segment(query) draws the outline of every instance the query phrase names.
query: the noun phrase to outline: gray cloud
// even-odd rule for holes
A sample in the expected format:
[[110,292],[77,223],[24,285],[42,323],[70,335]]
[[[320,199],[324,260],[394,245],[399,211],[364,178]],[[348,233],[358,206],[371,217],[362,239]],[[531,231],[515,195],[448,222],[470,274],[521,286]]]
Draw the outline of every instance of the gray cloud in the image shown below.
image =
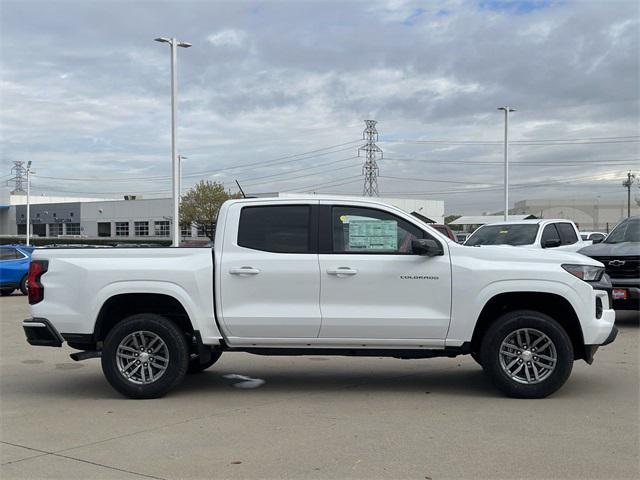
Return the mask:
[[[501,165],[500,145],[440,145],[397,142],[401,140],[500,140],[503,120],[496,107],[509,102],[519,108],[512,118],[512,135],[515,140],[630,136],[639,134],[639,7],[635,1],[492,2],[437,1],[339,2],[176,2],[64,1],[47,2],[4,0],[0,16],[2,170],[8,174],[11,160],[33,160],[41,177],[33,181],[38,192],[146,192],[150,197],[169,190],[169,55],[167,47],[151,41],[158,35],[174,35],[195,45],[179,52],[179,147],[190,158],[184,168],[186,187],[198,179],[197,171],[229,183],[238,177],[254,190],[270,191],[352,180],[360,171],[355,149],[285,162],[228,170],[233,166],[273,159],[360,138],[364,118],[377,118],[386,159],[379,162],[382,176],[467,181],[470,186],[380,178],[382,193],[423,192],[446,199],[447,211],[482,212],[500,208],[501,192],[449,193],[501,184]],[[555,162],[562,166],[513,164],[512,182],[547,184],[513,191],[513,199],[559,197],[621,199],[624,194],[617,177],[639,163],[638,142],[565,146],[512,146],[513,162]],[[360,180],[346,185],[316,189],[346,193],[360,193]],[[48,179],[43,177],[84,178],[99,176],[117,180],[89,181]],[[154,176],[154,180],[125,180],[130,177]],[[304,168],[316,173],[301,178]],[[575,178],[574,184],[552,183]],[[281,173],[281,177],[250,179]]]

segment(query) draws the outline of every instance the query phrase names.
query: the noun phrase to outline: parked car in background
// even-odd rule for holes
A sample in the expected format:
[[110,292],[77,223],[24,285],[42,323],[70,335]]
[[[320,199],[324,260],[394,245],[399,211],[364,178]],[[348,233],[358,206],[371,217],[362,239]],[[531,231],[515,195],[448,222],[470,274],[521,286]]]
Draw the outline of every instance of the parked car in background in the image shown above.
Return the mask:
[[591,244],[591,242],[582,240],[574,223],[568,220],[558,219],[532,219],[517,221],[488,224],[480,227],[466,240],[465,245],[470,246],[497,245],[505,245],[534,248],[551,248],[575,252]]
[[442,224],[429,224],[430,226],[450,239],[457,242],[457,240],[456,236],[452,230],[448,225]]
[[455,236],[456,237],[455,240],[457,243],[464,244],[471,234],[467,233],[456,233]]
[[607,235],[605,233],[599,232],[584,232],[580,231],[580,237],[585,241],[590,240],[594,244],[600,243],[601,242],[605,239]]
[[27,295],[27,278],[33,247],[29,247],[22,245],[2,245],[0,248],[0,295],[4,296],[12,294],[16,289],[20,289],[23,294]]
[[623,310],[636,310],[640,308],[640,217],[632,217],[624,220],[618,224],[603,242],[582,249],[578,252],[603,263],[613,285],[612,295],[614,309]]

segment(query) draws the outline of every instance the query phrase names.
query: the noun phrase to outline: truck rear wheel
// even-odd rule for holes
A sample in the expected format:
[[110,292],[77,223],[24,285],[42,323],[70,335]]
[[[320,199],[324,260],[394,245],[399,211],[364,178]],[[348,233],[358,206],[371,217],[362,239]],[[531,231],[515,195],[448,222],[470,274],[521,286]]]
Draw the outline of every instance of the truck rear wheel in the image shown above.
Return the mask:
[[116,324],[108,334],[104,342],[101,360],[104,374],[113,388],[127,397],[140,399],[161,397],[180,382],[185,376],[189,363],[188,343],[183,332],[172,322],[163,316],[148,313],[129,316]]
[[561,325],[549,316],[535,311],[522,310],[507,313],[490,326],[482,341],[480,354],[483,367],[495,385],[508,396],[519,398],[543,398],[557,391],[567,380],[572,370],[574,355],[571,340]]

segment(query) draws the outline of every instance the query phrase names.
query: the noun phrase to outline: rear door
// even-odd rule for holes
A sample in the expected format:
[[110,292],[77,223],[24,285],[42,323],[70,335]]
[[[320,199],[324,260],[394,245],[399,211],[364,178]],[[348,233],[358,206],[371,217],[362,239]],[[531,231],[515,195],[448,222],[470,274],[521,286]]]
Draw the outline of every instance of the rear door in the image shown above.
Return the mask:
[[321,320],[319,303],[320,279],[317,249],[318,206],[316,201],[290,203],[269,201],[264,203],[258,202],[236,203],[230,207],[227,217],[219,268],[220,294],[222,321],[231,337],[254,338],[314,338],[318,335]]
[[[444,339],[449,325],[451,301],[451,269],[447,244],[444,240],[428,234],[425,230],[402,215],[376,206],[344,206],[321,202],[320,219],[320,262],[322,325],[320,338],[385,339]],[[431,238],[442,245],[445,255],[432,257],[417,255],[412,252],[411,241],[415,238]]]

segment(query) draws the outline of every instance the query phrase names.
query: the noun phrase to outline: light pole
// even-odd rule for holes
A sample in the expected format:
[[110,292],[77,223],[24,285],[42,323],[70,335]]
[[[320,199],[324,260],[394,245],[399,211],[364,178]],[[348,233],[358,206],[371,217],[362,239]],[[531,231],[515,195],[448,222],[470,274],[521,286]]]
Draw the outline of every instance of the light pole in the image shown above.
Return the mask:
[[32,173],[36,173],[31,171],[31,161],[28,161],[26,171],[27,194],[26,197],[27,202],[26,209],[26,245],[29,246],[30,244],[30,177]]
[[636,178],[635,174],[632,174],[630,170],[627,174],[627,179],[622,182],[623,188],[624,186],[627,190],[627,217],[631,217],[631,206],[630,201],[631,197],[630,192],[631,194],[631,188]]
[[516,111],[516,110],[508,106],[500,107],[497,109],[504,111],[504,179],[504,220],[507,221],[508,219],[509,202],[508,195],[509,178],[508,175],[508,129],[509,113]]
[[172,247],[179,247],[179,178],[179,161],[176,155],[176,144],[177,82],[177,47],[190,48],[192,44],[185,42],[180,42],[174,38],[169,38],[162,37],[154,39],[156,41],[169,44],[171,48],[171,138],[172,160],[172,186],[173,208],[173,216],[174,220],[172,228]]
[[178,160],[178,196],[179,200],[181,197],[181,192],[182,172],[182,160],[185,160],[189,158],[183,155],[179,155],[177,156]]

